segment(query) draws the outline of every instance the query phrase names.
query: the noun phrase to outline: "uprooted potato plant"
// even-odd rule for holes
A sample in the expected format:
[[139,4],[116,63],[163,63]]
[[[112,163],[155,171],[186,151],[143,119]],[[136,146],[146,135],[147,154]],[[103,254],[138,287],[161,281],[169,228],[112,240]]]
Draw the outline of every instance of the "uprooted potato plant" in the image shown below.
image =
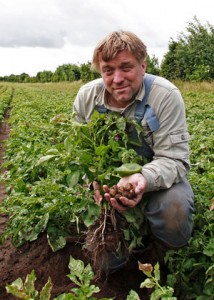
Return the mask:
[[[3,235],[2,240],[11,235],[15,246],[23,245],[27,241],[35,240],[41,231],[47,230],[49,243],[54,252],[65,246],[67,235],[85,236],[85,247],[99,277],[101,273],[101,267],[109,265],[107,261],[109,252],[122,253],[130,252],[135,246],[140,244],[142,236],[139,230],[143,222],[142,207],[137,207],[126,211],[123,215],[119,215],[105,200],[99,206],[94,203],[94,196],[89,187],[91,182],[97,180],[101,186],[105,184],[110,187],[110,192],[117,198],[123,196],[134,198],[134,187],[129,185],[123,188],[115,186],[119,179],[123,176],[142,171],[142,166],[146,161],[131,147],[141,146],[142,142],[141,136],[142,132],[141,126],[134,121],[129,121],[114,113],[105,115],[94,112],[91,122],[84,124],[76,123],[71,119],[63,120],[69,130],[63,144],[61,143],[46,149],[46,153],[34,162],[32,170],[28,170],[28,176],[34,176],[32,183],[27,182],[25,194],[21,199],[15,189],[11,192],[9,200],[4,203],[7,213],[12,216]],[[132,125],[137,132],[135,140],[130,136],[129,130]],[[52,121],[56,127],[58,118],[54,118]],[[14,210],[10,203],[18,204]],[[97,257],[104,264],[97,264]],[[22,228],[19,232],[13,229]],[[108,272],[106,266],[103,271]]]

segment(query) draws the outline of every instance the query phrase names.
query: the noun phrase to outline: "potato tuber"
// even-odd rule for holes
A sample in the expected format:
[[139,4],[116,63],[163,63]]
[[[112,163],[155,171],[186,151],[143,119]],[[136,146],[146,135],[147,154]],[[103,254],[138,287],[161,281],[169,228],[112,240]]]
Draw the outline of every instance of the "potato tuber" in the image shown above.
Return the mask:
[[120,200],[120,197],[125,197],[131,200],[131,199],[135,198],[136,194],[135,196],[134,186],[130,183],[128,183],[124,186],[119,186],[115,185],[110,188],[109,191],[110,196],[116,199],[116,200]]

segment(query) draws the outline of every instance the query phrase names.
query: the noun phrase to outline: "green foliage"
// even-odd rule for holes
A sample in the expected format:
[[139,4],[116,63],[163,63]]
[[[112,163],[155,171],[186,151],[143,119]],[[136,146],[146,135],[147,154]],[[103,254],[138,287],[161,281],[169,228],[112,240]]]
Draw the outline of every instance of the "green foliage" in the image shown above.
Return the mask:
[[6,110],[9,106],[11,102],[13,96],[14,90],[13,88],[9,87],[4,87],[0,86],[0,125],[4,117]]
[[160,71],[159,62],[158,63],[158,58],[157,58],[153,55],[151,58],[148,54],[146,59],[147,69],[147,73],[149,73],[155,75],[159,75]]
[[52,79],[52,81],[78,81],[80,78],[80,69],[77,65],[73,64],[62,64],[64,65],[59,66],[54,73]]
[[[84,300],[88,299],[91,300],[95,300],[98,299],[93,297],[92,298],[93,294],[97,293],[101,290],[100,289],[94,285],[90,284],[91,280],[93,280],[94,276],[94,274],[92,270],[90,265],[85,266],[84,268],[84,263],[80,260],[75,260],[74,258],[70,257],[69,267],[70,271],[68,278],[77,285],[77,288],[72,288],[71,293],[63,294],[54,299],[55,300],[62,300],[66,299],[75,300]],[[102,300],[107,300],[107,298],[102,298]],[[110,297],[109,300],[111,300]]]
[[[94,278],[94,274],[90,265],[89,264],[85,267],[83,262],[81,260],[77,260],[70,256],[69,266],[70,272],[67,276],[75,285],[70,292],[59,295],[54,300],[94,300],[99,299],[92,296],[100,291],[100,288],[90,283]],[[40,293],[36,290],[34,284],[36,280],[36,276],[33,269],[32,274],[28,274],[24,283],[21,278],[16,279],[13,283],[7,285],[6,288],[7,292],[13,295],[19,299],[38,300],[48,300],[51,298],[52,284],[51,278],[48,279],[48,281],[43,288]],[[153,300],[163,299],[170,300],[176,300],[177,298],[173,296],[173,288],[166,286],[161,286],[159,282],[160,280],[160,272],[158,263],[154,266],[154,270],[152,265],[148,264],[143,264],[139,263],[139,268],[148,278],[141,283],[140,287],[143,288],[153,289],[150,299]],[[132,289],[126,299],[127,300],[140,300],[138,294]],[[103,298],[99,300],[112,300],[115,298]]]
[[[71,289],[71,292],[62,294],[53,299],[56,300],[94,300],[99,299],[92,296],[97,293],[101,290],[94,285],[90,285],[94,277],[94,274],[92,270],[90,264],[84,267],[84,263],[80,260],[75,260],[71,255],[69,264],[70,274],[67,275],[70,280],[75,283],[77,287]],[[48,279],[48,281],[42,289],[41,292],[37,291],[34,284],[37,278],[36,277],[34,270],[27,276],[24,284],[21,278],[16,279],[13,283],[6,286],[7,293],[11,294],[19,299],[38,300],[47,300],[51,299],[52,283],[51,278]],[[99,300],[114,300],[111,298],[103,298]]]
[[211,24],[207,23],[203,26],[195,16],[193,21],[189,23],[186,29],[187,33],[181,33],[178,37],[177,41],[172,39],[169,43],[169,49],[165,56],[161,65],[161,75],[170,79],[175,79],[194,80],[198,81],[207,80],[213,80],[214,78],[214,28]]
[[211,300],[214,293],[214,277],[213,273],[214,263],[214,214],[210,207],[211,207],[213,196],[213,181],[214,177],[213,160],[213,142],[214,138],[213,133],[214,117],[214,95],[211,88],[211,92],[202,91],[198,92],[190,89],[183,93],[186,107],[188,128],[191,136],[190,144],[191,154],[191,161],[192,165],[189,177],[195,196],[195,203],[194,224],[193,235],[187,246],[177,251],[170,251],[166,257],[171,275],[168,278],[168,284],[174,287],[176,296],[180,299],[207,299]]
[[[4,212],[10,217],[7,229],[1,237],[2,241],[9,235],[13,236],[13,244],[20,245],[26,241],[32,241],[36,239],[40,232],[47,231],[49,242],[54,251],[64,247],[67,235],[79,235],[83,229],[93,223],[95,217],[99,215],[100,209],[94,202],[92,192],[86,187],[90,180],[101,174],[101,183],[117,179],[118,174],[113,174],[110,168],[110,160],[113,159],[112,152],[116,155],[115,167],[119,167],[123,163],[128,163],[134,159],[137,163],[139,158],[129,149],[124,150],[123,146],[127,141],[124,132],[124,121],[119,121],[109,137],[110,145],[102,144],[101,137],[105,129],[98,130],[98,123],[94,120],[94,128],[73,124],[70,117],[71,103],[80,85],[68,83],[61,86],[57,83],[44,85],[27,85],[6,84],[0,86],[0,104],[5,98],[12,107],[10,121],[11,135],[8,141],[5,155],[7,171],[2,179],[7,185],[7,196],[0,208],[0,212]],[[168,251],[166,258],[169,269],[169,273],[167,277],[167,286],[174,288],[174,296],[180,299],[212,300],[214,292],[214,248],[214,214],[210,207],[213,202],[213,136],[214,96],[212,83],[187,83],[181,82],[181,89],[185,102],[188,128],[190,133],[191,165],[189,177],[195,196],[195,207],[193,235],[187,246],[177,251]],[[130,247],[134,248],[140,242],[138,234],[143,213],[140,209],[127,211],[124,216],[129,225],[124,226],[124,235],[127,240],[133,239]],[[77,136],[85,137],[84,148],[89,150],[82,152],[81,139]],[[110,176],[102,170],[102,164],[107,157],[105,168],[110,172]],[[78,184],[78,180],[87,185],[84,189]],[[120,139],[115,134],[118,129],[121,133]],[[117,151],[117,146],[123,147],[123,152]],[[136,294],[133,290],[130,295],[135,299]],[[89,136],[95,128],[97,133]],[[94,150],[99,160],[92,154]],[[88,178],[82,177],[83,173],[87,174]],[[76,139],[76,147],[72,146]],[[105,118],[99,120],[105,123]],[[86,169],[89,162],[90,168]]]
[[25,282],[23,282],[21,278],[16,279],[12,284],[8,284],[6,287],[7,293],[9,293],[16,297],[18,299],[35,300],[39,299],[40,300],[49,300],[51,296],[52,284],[52,282],[50,278],[49,278],[47,283],[45,285],[40,292],[35,289],[35,285],[36,277],[34,270],[29,274],[27,276]]
[[[64,113],[66,109],[66,99],[71,99],[64,93],[50,95],[49,91],[41,90],[17,89],[13,99],[13,107],[10,120],[13,129],[7,146],[5,166],[7,170],[4,180],[8,186],[8,196],[5,200],[0,210],[10,216],[5,232],[1,236],[2,244],[9,235],[17,248],[27,241],[35,241],[40,233],[46,231],[49,244],[54,252],[66,246],[66,236],[81,234],[82,230],[93,224],[100,214],[100,209],[94,202],[93,192],[89,188],[89,183],[95,180],[99,181],[102,187],[104,183],[111,186],[117,182],[121,175],[115,169],[125,163],[143,163],[142,158],[133,149],[129,149],[129,136],[126,126],[136,126],[139,134],[141,129],[139,125],[115,114],[101,115],[97,112],[93,114],[91,122],[87,124],[80,124],[75,122]],[[128,236],[132,239],[134,244],[140,244],[137,235],[137,230],[132,229]],[[130,229],[140,225],[142,221],[136,225],[132,224]],[[53,96],[55,111],[53,108],[51,100]],[[58,112],[63,113],[53,115]]]
[[143,264],[139,263],[139,269],[148,277],[141,283],[140,287],[142,288],[146,288],[151,289],[153,290],[150,296],[150,299],[153,300],[166,299],[171,300],[175,300],[178,298],[174,297],[173,298],[174,290],[172,287],[168,286],[162,286],[160,283],[160,274],[159,263],[157,263],[154,267],[150,264]]
[[86,63],[81,64],[80,68],[80,72],[81,76],[80,77],[83,82],[88,82],[97,78],[100,78],[101,77],[99,73],[93,70],[92,71],[91,64],[90,62]]
[[127,300],[140,300],[139,295],[133,290],[132,289],[129,293],[129,294],[126,299]]
[[39,82],[43,83],[47,82],[51,82],[53,79],[53,72],[49,71],[41,71],[43,72],[38,72],[36,76],[36,80]]

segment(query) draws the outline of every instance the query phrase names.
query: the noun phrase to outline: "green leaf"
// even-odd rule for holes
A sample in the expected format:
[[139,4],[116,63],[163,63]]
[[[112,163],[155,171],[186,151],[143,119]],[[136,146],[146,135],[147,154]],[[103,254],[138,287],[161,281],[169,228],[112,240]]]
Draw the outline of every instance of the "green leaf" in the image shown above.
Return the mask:
[[52,148],[50,149],[46,152],[48,156],[49,155],[60,155],[60,154],[59,150],[55,148]]
[[[24,291],[20,291],[17,286],[7,285],[6,287],[7,293],[9,293],[18,298],[19,299],[26,299],[30,300],[28,296]],[[33,298],[32,300],[34,300]]]
[[149,288],[153,288],[155,285],[155,283],[152,279],[148,278],[146,279],[140,284],[140,288],[145,288],[143,287]]
[[38,295],[38,291],[35,290],[34,283],[36,279],[36,277],[33,269],[30,275],[29,273],[27,276],[24,285],[21,278],[16,279],[12,284],[6,286],[6,289],[8,293],[10,293],[19,299],[35,300],[36,299]]
[[123,214],[123,215],[129,224],[130,223],[135,223],[136,221],[136,217],[133,209],[127,209]]
[[115,169],[115,172],[119,174],[121,176],[127,176],[137,173],[141,173],[142,169],[142,166],[138,165],[140,164],[134,163],[126,163]]
[[82,219],[86,227],[88,227],[92,225],[99,216],[100,214],[100,210],[99,206],[94,203],[89,205],[91,206],[89,208],[82,213]]
[[154,267],[154,274],[157,281],[161,280],[160,279],[160,272],[159,263],[157,262]]
[[108,154],[108,152],[110,148],[110,146],[108,145],[101,145],[97,147],[96,147],[95,151],[95,155],[100,156],[104,156],[107,152]]
[[36,292],[35,290],[35,286],[34,284],[36,280],[36,276],[34,271],[33,269],[31,273],[27,275],[24,285],[24,289],[28,295],[33,296],[31,297],[36,297],[38,294],[37,290]]
[[52,284],[51,278],[49,276],[48,281],[42,289],[40,293],[40,300],[49,300],[51,298]]
[[11,285],[13,288],[13,286],[16,287],[21,290],[25,287],[24,286],[23,282],[21,278],[17,278]]
[[178,299],[176,297],[172,297],[174,292],[173,288],[169,287],[161,287],[163,288],[158,288],[153,291],[151,295],[151,300],[157,300],[161,299],[166,300],[174,300]]
[[47,155],[42,157],[38,160],[38,161],[36,165],[38,166],[44,163],[45,162],[49,161],[58,156],[56,155]]
[[[83,261],[74,259],[71,255],[69,263],[70,274],[68,275],[69,279],[73,281],[73,282],[79,286],[83,285],[82,284],[82,282],[84,271],[84,265]],[[91,279],[90,275],[89,277],[89,281]],[[92,270],[91,273],[93,276]]]
[[140,300],[140,297],[139,296],[135,291],[131,290],[128,295],[126,299],[127,300]]
[[28,228],[27,237],[26,239],[29,241],[33,241],[37,239],[38,235],[46,229],[49,219],[49,213],[48,213],[41,216],[40,215],[40,220],[32,227],[30,227]]
[[80,171],[78,170],[73,172],[72,173],[67,175],[66,180],[70,188],[71,187],[75,187],[78,182],[79,182],[80,176]]
[[53,251],[54,252],[55,252],[61,249],[66,245],[66,241],[65,236],[69,235],[68,234],[68,233],[58,227],[54,226],[53,224],[49,224],[47,227],[47,236],[48,242],[50,246]]
[[208,243],[205,247],[203,253],[208,256],[213,257],[214,257],[214,238],[211,238]]

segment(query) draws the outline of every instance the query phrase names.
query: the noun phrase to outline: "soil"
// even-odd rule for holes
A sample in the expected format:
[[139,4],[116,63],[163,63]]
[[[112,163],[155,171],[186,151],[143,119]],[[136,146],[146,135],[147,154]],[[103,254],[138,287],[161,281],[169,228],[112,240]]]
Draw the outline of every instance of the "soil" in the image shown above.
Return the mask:
[[[39,292],[48,280],[48,276],[52,278],[53,285],[51,300],[63,293],[67,293],[75,286],[66,275],[70,273],[70,271],[68,267],[70,256],[72,256],[76,259],[81,259],[86,264],[90,262],[82,249],[82,245],[71,238],[68,243],[63,249],[56,252],[52,251],[47,241],[46,235],[44,232],[36,241],[26,244],[20,248],[15,248],[9,239],[7,239],[3,246],[0,247],[0,300],[13,300],[17,298],[7,293],[5,287],[6,285],[11,283],[19,277],[25,280],[26,276],[34,269],[37,279],[35,284],[36,288]],[[138,270],[137,258],[132,258],[124,268],[111,275],[105,280],[94,282],[94,284],[100,288],[100,292],[93,296],[99,299],[104,297],[109,298],[111,297],[117,300],[125,300],[131,289],[135,290],[139,295],[141,299],[146,299],[146,290],[140,289],[140,284],[145,278],[142,272]],[[5,114],[5,119],[0,128],[0,164],[2,164],[4,155],[4,141],[9,137],[10,131],[7,121],[9,115],[9,111]],[[4,231],[7,218],[4,214],[0,214],[0,234]],[[4,185],[0,182],[0,201],[3,201],[6,194]]]

